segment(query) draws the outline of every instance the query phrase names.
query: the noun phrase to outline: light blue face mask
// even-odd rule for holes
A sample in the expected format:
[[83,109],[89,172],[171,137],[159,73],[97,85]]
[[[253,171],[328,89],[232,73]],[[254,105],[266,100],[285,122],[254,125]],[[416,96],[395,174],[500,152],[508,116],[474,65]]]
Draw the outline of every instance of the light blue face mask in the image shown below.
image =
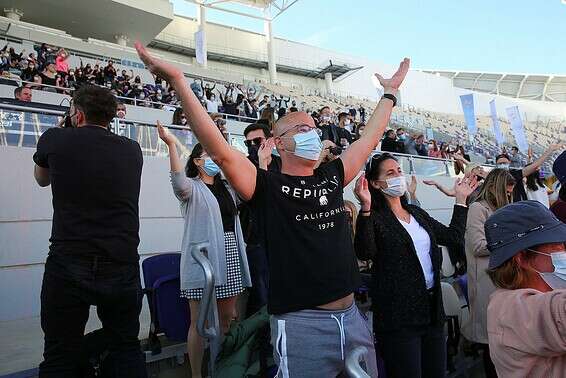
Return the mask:
[[208,157],[204,159],[204,164],[202,168],[207,175],[212,177],[216,175],[220,172],[220,168],[219,167],[211,158]]
[[318,161],[319,158],[322,151],[323,145],[318,134],[315,129],[313,129],[305,133],[299,133],[294,135],[293,138],[295,142],[295,149],[293,152],[294,155],[305,159],[314,161]]
[[506,163],[499,163],[501,164],[497,164],[496,167],[500,169],[504,169],[508,170],[510,168],[510,164]]
[[566,251],[561,252],[557,252],[549,254],[530,249],[527,250],[539,254],[551,257],[552,263],[554,267],[554,272],[538,272],[543,280],[554,290],[559,289],[566,289]]
[[274,155],[278,157],[280,157],[280,155],[276,147],[273,147],[272,151],[272,155]]

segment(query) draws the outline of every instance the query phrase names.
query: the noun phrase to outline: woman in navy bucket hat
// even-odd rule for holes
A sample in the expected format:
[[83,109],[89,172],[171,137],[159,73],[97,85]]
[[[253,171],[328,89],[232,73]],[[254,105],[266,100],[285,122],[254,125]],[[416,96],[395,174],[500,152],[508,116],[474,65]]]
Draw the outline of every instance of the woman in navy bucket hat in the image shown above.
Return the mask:
[[566,377],[566,224],[557,219],[545,206],[536,201],[521,201],[506,206],[496,211],[485,223],[485,230],[490,256],[488,273],[494,284],[498,289],[492,294],[487,312],[487,321],[490,353],[499,377]]

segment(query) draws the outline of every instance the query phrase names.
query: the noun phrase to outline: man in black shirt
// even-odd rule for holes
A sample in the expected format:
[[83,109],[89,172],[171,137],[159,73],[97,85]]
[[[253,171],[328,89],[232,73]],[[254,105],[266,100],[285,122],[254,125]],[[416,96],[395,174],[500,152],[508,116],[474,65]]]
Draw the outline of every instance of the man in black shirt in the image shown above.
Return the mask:
[[354,302],[353,292],[361,283],[351,240],[343,197],[343,188],[356,177],[384,132],[396,100],[395,95],[409,68],[409,59],[404,60],[391,80],[376,76],[385,88],[384,95],[366,126],[363,135],[337,159],[314,170],[322,148],[313,118],[304,112],[293,112],[279,120],[274,129],[274,140],[282,162],[281,174],[256,168],[245,156],[231,148],[187,85],[182,72],[173,66],[150,56],[141,44],[137,42],[136,47],[141,59],[153,73],[161,75],[178,91],[195,134],[211,158],[220,166],[228,180],[242,199],[250,202],[262,225],[262,231],[269,262],[269,287],[268,310],[271,315],[271,329],[276,361],[283,376],[302,377],[333,377],[343,372],[346,359],[357,346],[369,349],[364,362],[371,377],[377,375],[373,338]]
[[[69,117],[73,127],[48,129],[40,138],[33,159],[35,163],[34,176],[41,187],[51,185],[53,200],[53,218],[49,252],[46,262],[41,295],[41,322],[45,337],[44,360],[40,365],[39,373],[41,377],[81,377],[87,374],[86,362],[90,357],[107,354],[102,365],[103,375],[115,377],[145,377],[146,373],[138,339],[142,295],[141,290],[138,261],[139,227],[138,204],[142,163],[142,152],[137,142],[110,132],[107,126],[116,114],[116,100],[107,89],[91,86],[83,86],[74,93]],[[103,328],[84,337],[84,332],[91,305],[95,305]]]
[[[260,233],[257,222],[252,213],[252,209],[247,203],[243,203],[240,207],[240,216],[246,244],[246,249],[252,282],[252,286],[250,289],[250,295],[247,305],[247,314],[251,315],[257,311],[267,303],[268,295],[267,291],[269,277],[267,259],[265,248],[261,242]],[[248,159],[258,168],[275,172],[280,172],[281,168],[281,158],[271,153],[265,158],[260,158],[260,150],[273,143],[268,141],[271,135],[267,125],[257,123],[248,125],[244,131],[245,141],[248,151]]]
[[321,132],[321,140],[329,140],[336,145],[341,145],[340,141],[340,137],[338,127],[334,124],[331,111],[328,106],[324,106],[320,111],[319,118],[319,123],[318,127]]
[[529,176],[540,168],[548,158],[552,156],[557,151],[564,148],[564,144],[551,144],[541,157],[530,164],[521,169],[510,169],[511,159],[508,155],[504,153],[497,156],[496,159],[496,164],[497,168],[509,169],[510,172],[516,181],[513,193],[513,202],[528,200],[527,195],[523,181],[523,178]]
[[381,146],[381,151],[384,151],[396,153],[404,153],[404,146],[403,142],[397,141],[396,134],[395,130],[388,130],[385,135],[382,141]]

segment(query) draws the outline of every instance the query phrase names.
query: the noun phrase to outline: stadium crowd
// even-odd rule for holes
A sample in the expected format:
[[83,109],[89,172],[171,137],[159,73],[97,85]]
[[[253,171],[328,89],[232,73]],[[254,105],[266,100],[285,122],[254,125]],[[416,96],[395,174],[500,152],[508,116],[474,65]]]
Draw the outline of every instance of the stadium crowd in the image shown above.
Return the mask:
[[[186,342],[193,377],[200,378],[205,344],[195,328],[205,281],[189,250],[195,241],[209,241],[208,256],[217,280],[216,296],[223,335],[234,331],[238,297],[248,289],[247,316],[267,307],[270,324],[260,331],[272,335],[256,339],[262,352],[271,348],[279,377],[337,376],[344,372],[346,359],[359,345],[368,349],[363,364],[369,376],[376,377],[381,360],[387,377],[445,377],[448,357],[441,281],[442,245],[461,253],[462,272],[467,274],[470,321],[462,326],[464,335],[482,353],[486,377],[563,377],[566,367],[566,153],[562,144],[553,144],[536,159],[531,150],[524,158],[515,147],[499,151],[489,172],[473,162],[463,143],[436,141],[402,127],[387,130],[398,90],[410,66],[407,58],[390,79],[376,75],[385,92],[371,115],[366,116],[364,107],[347,106],[334,112],[328,105],[314,111],[288,97],[263,92],[252,86],[210,83],[195,79],[189,86],[182,72],[151,55],[138,43],[138,54],[154,76],[154,84],[143,83],[132,71],[116,71],[112,62],[69,68],[67,51],[43,44],[34,55],[3,49],[0,69],[20,77],[28,88],[47,83],[42,89],[72,94],[73,100],[67,119],[71,127],[51,128],[40,137],[34,157],[36,182],[42,186],[52,185],[54,214],[49,257],[46,262],[41,301],[45,348],[40,370],[41,377],[78,376],[91,368],[88,361],[105,356],[102,365],[109,376],[142,377],[146,375],[137,337],[141,307],[138,258],[139,228],[138,202],[143,158],[139,143],[108,131],[112,118],[125,116],[125,103],[175,110],[173,124],[188,125],[198,141],[184,164],[180,159],[177,136],[158,122],[158,136],[168,148],[171,188],[181,207],[184,224],[181,251],[181,296],[188,301],[192,320]],[[407,178],[392,153],[453,160],[457,178],[450,189],[432,180],[424,182],[455,198],[450,225],[443,225],[421,208],[416,193],[416,180]],[[247,157],[231,148],[226,139],[224,119],[211,117],[209,112],[254,119],[244,132]],[[369,267],[373,335],[353,296],[362,285],[358,267]],[[89,305],[97,305],[104,331],[88,338],[87,349],[84,333]],[[354,180],[359,208],[346,206],[342,189]],[[541,176],[540,167],[550,160],[554,175]],[[15,97],[28,102],[32,95],[19,87]],[[378,145],[381,152],[369,157]]]

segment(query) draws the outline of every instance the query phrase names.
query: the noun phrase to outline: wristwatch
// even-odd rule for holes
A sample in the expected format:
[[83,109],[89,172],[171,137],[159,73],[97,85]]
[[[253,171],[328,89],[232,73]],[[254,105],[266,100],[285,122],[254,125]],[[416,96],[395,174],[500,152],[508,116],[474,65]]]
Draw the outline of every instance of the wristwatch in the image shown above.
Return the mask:
[[397,98],[392,94],[386,93],[384,94],[383,94],[382,98],[386,98],[392,101],[393,101],[393,107],[395,107],[397,103]]

